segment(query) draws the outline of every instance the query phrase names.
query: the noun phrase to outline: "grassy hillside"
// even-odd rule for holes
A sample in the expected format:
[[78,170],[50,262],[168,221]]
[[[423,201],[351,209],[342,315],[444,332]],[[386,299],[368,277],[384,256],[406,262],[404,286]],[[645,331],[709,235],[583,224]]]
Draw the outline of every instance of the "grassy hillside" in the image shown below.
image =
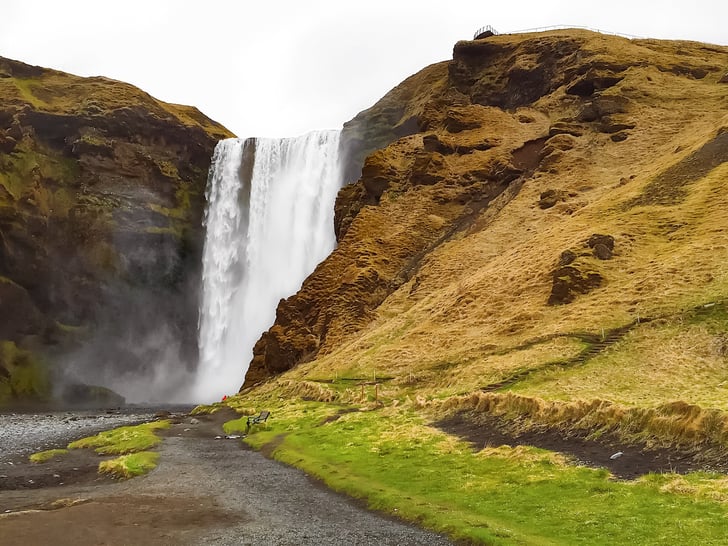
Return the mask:
[[452,62],[435,65],[406,82],[348,126],[359,134],[378,134],[388,145],[366,157],[359,182],[342,189],[337,206],[338,248],[305,283],[300,293],[279,305],[277,324],[259,341],[246,388],[229,403],[243,412],[272,409],[271,424],[248,437],[249,442],[380,508],[467,539],[490,544],[721,544],[728,529],[725,462],[728,451],[728,214],[728,84],[720,82],[728,67],[728,48],[698,43],[632,40],[580,31],[552,31],[457,43]]

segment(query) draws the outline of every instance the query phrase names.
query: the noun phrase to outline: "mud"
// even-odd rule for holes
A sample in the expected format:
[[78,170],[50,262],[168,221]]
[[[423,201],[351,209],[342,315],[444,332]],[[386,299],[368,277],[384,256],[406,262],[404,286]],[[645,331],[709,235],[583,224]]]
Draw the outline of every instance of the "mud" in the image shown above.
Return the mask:
[[[685,473],[699,470],[724,472],[728,471],[728,464],[715,458],[707,459],[699,452],[688,452],[675,449],[651,448],[644,444],[635,443],[629,444],[610,436],[603,436],[596,440],[573,434],[568,435],[561,431],[545,428],[535,430],[515,431],[511,423],[499,417],[463,412],[434,424],[441,430],[463,438],[472,443],[475,450],[503,445],[516,446],[532,446],[565,454],[574,460],[575,464],[608,469],[616,478],[628,480],[650,473],[662,473],[666,472]],[[612,455],[622,452],[622,455],[612,459]]]

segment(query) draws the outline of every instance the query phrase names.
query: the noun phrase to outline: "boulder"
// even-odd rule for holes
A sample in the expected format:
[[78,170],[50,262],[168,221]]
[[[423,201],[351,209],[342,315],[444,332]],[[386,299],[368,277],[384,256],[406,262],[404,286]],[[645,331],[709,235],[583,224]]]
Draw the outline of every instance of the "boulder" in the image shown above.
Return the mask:
[[124,406],[126,402],[125,398],[112,390],[103,386],[89,385],[82,383],[72,383],[64,386],[60,398],[61,401],[64,405],[75,408],[114,408]]
[[552,289],[548,301],[548,305],[557,305],[568,304],[575,300],[578,295],[585,294],[602,285],[603,278],[597,271],[583,271],[573,265],[567,265],[558,268],[552,272]]
[[562,266],[568,265],[576,260],[577,256],[573,251],[569,250],[565,250],[560,254],[559,259],[559,265]]
[[613,254],[612,250],[606,245],[601,243],[597,243],[593,248],[593,255],[597,258],[601,260],[608,260],[612,258]]
[[539,208],[543,209],[547,209],[551,208],[561,201],[565,201],[569,195],[567,193],[560,190],[548,189],[541,193],[538,203]]
[[592,234],[586,242],[586,245],[590,248],[594,249],[598,245],[602,245],[609,250],[614,251],[615,241],[614,237],[610,235],[598,234]]

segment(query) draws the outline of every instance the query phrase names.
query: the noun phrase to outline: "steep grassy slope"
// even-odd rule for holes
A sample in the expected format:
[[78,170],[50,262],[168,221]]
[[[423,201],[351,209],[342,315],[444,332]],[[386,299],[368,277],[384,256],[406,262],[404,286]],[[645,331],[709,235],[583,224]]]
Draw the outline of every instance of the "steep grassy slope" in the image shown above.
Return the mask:
[[[456,45],[453,61],[426,68],[425,77],[407,80],[413,86],[399,112],[418,131],[367,157],[360,181],[343,189],[337,204],[339,247],[304,284],[300,293],[280,305],[278,322],[258,345],[248,385],[268,369],[282,370],[318,355],[318,360],[298,372],[314,374],[329,370],[356,375],[375,368],[397,377],[417,376],[421,389],[460,392],[493,383],[522,364],[523,351],[507,351],[541,336],[585,331],[597,334],[641,318],[671,315],[723,298],[726,290],[725,193],[728,118],[727,85],[718,82],[728,64],[726,48],[683,42],[634,41],[579,31],[558,31],[535,35],[502,36]],[[525,351],[567,356],[581,347],[572,343],[571,350],[539,344]],[[391,96],[382,107],[391,112]],[[535,365],[542,357],[525,359]]]
[[[489,38],[455,45],[453,61],[430,66],[345,126],[345,141],[352,143],[349,172],[357,173],[356,156],[368,153],[358,181],[342,189],[337,204],[338,248],[305,282],[300,292],[279,305],[277,323],[260,339],[242,394],[229,402],[243,411],[269,409],[282,413],[282,422],[249,441],[262,446],[281,433],[266,449],[377,505],[458,535],[491,543],[720,543],[726,531],[725,479],[723,474],[670,474],[698,469],[724,470],[728,444],[728,349],[728,86],[725,82],[728,48],[698,43],[634,40],[570,30]],[[576,457],[564,463],[606,466],[619,476],[669,472],[612,487],[535,460],[530,448],[484,449],[501,444],[546,446]],[[677,508],[685,497],[701,503],[703,531],[694,533],[681,526],[692,518]],[[468,458],[468,448],[490,461],[508,459],[507,469],[486,469]],[[453,435],[465,436],[474,444],[465,448]],[[454,469],[440,481],[435,469]],[[280,407],[280,396],[298,399]],[[365,142],[384,147],[371,153]],[[493,472],[503,472],[490,487]],[[636,498],[638,483],[646,497]]]
[[[0,58],[0,315],[0,338],[36,355],[24,360],[37,362],[40,354],[59,366],[62,355],[75,351],[74,340],[84,347],[84,354],[74,353],[75,380],[103,381],[126,374],[148,383],[154,360],[164,359],[167,347],[180,365],[193,360],[197,285],[201,242],[201,220],[207,171],[215,142],[232,134],[193,108],[162,103],[131,85],[101,77],[84,78]],[[15,360],[0,358],[0,382],[23,367]],[[7,385],[15,398],[42,394],[34,390],[15,388],[12,379]]]

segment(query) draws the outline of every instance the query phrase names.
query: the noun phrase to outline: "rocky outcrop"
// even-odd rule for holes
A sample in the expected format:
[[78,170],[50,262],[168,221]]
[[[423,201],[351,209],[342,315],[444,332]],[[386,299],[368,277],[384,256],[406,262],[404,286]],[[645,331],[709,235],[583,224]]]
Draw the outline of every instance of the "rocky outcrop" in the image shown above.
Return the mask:
[[[361,333],[390,322],[392,309],[403,309],[425,321],[417,306],[422,298],[434,297],[445,309],[430,311],[446,322],[472,317],[472,324],[489,324],[493,331],[517,332],[528,319],[510,320],[506,309],[490,309],[488,299],[502,300],[535,290],[538,296],[519,317],[533,317],[553,312],[552,305],[581,301],[609,289],[617,254],[608,239],[586,245],[584,231],[599,230],[568,221],[596,199],[614,176],[619,188],[634,183],[630,168],[652,154],[665,154],[665,144],[689,119],[697,136],[715,121],[715,87],[725,68],[726,54],[722,49],[706,49],[697,44],[631,40],[575,30],[493,37],[455,44],[452,61],[435,64],[408,79],[343,127],[342,146],[347,158],[346,185],[339,193],[334,217],[339,246],[304,283],[299,293],[280,303],[275,324],[256,344],[245,387],[305,362],[329,355],[354,342],[371,348]],[[687,117],[676,108],[666,115],[667,89],[681,90],[687,85],[707,106]],[[531,262],[510,258],[531,276],[514,286],[520,272],[497,270],[486,276],[490,264],[482,256],[498,256],[491,247],[509,255],[518,248]],[[570,240],[556,267],[544,248],[554,243],[541,241],[536,252],[523,241],[536,240],[545,229],[553,240]],[[497,223],[490,247],[480,236],[480,253],[466,251],[458,241],[477,237]],[[457,277],[452,261],[463,269],[462,294],[453,300],[450,282]],[[437,322],[432,333],[443,344],[451,343],[449,327]],[[397,355],[412,354],[413,340]],[[479,306],[492,310],[486,318],[477,314]],[[519,299],[508,306],[519,309],[526,304]],[[399,338],[387,338],[383,345],[397,344]],[[463,331],[478,330],[468,321]],[[574,305],[560,305],[557,309],[570,310]]]
[[[105,78],[83,78],[0,58],[0,312],[3,316],[0,337],[44,355],[58,373],[61,357],[82,341],[88,351],[84,357],[97,376],[148,371],[164,348],[154,338],[161,328],[170,333],[181,366],[194,364],[198,277],[202,240],[201,221],[209,160],[216,142],[232,134],[193,108],[163,103],[130,85]],[[132,361],[127,357],[129,345],[142,349]]]

